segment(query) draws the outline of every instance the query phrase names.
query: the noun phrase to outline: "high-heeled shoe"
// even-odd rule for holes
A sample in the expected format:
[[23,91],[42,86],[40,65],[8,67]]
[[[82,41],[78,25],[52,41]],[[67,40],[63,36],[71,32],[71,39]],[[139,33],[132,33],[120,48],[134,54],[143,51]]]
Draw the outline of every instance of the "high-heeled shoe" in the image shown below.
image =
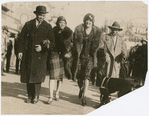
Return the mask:
[[55,100],[58,101],[59,101],[59,94],[55,94]]
[[53,102],[53,98],[50,97],[47,102],[49,104],[51,104]]
[[82,101],[82,105],[85,106],[87,105],[86,100],[86,96],[85,96],[80,100]]
[[82,97],[82,91],[83,93],[82,89],[80,89],[78,97],[79,97],[80,100]]

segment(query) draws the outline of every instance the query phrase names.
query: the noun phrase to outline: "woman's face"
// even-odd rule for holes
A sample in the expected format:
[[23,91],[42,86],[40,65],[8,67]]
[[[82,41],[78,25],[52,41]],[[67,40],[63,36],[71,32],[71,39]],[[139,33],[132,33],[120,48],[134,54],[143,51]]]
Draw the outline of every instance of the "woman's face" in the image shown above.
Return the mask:
[[88,20],[85,22],[86,27],[88,28],[92,27],[93,24],[92,21]]
[[60,29],[62,29],[63,30],[66,26],[66,22],[64,21],[60,21],[59,24]]

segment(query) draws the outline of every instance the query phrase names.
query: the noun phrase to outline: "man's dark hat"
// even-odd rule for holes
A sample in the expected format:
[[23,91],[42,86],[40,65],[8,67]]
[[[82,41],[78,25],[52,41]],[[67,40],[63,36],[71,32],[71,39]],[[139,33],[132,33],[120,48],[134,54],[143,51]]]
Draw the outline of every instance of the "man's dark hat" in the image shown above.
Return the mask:
[[149,40],[142,38],[144,39],[140,40],[140,42],[144,42],[143,41],[147,43],[148,41]]
[[120,27],[119,23],[115,21],[112,25],[113,26],[107,26],[111,29],[117,29],[118,31],[122,31],[124,29],[120,28]]
[[44,6],[37,6],[36,9],[37,10],[33,12],[36,14],[36,13],[39,14],[45,14],[49,12],[46,11],[46,7]]
[[8,33],[8,27],[7,26],[3,26],[2,29],[7,31]]

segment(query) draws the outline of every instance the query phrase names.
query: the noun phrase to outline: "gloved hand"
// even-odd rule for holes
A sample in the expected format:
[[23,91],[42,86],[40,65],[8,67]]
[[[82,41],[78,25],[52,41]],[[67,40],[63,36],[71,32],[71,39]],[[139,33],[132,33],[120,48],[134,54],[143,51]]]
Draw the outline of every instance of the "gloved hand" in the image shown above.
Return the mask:
[[36,52],[40,52],[42,49],[41,45],[35,45],[35,48],[34,48]]
[[44,47],[49,48],[50,42],[49,40],[43,40],[43,44],[42,42],[43,46]]

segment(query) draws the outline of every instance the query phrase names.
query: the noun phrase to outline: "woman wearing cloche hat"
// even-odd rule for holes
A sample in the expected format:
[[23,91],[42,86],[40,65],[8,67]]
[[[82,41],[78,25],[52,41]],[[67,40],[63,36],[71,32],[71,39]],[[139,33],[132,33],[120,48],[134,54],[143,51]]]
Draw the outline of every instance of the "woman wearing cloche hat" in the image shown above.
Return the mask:
[[79,98],[81,99],[83,107],[84,106],[86,105],[86,96],[89,84],[91,69],[92,71],[93,67],[96,67],[97,63],[97,51],[99,48],[104,46],[102,42],[101,41],[101,30],[97,27],[94,24],[94,18],[93,14],[89,13],[87,14],[86,14],[83,20],[83,24],[78,25],[75,29],[74,36],[74,42],[76,54],[73,58],[74,58],[73,64],[73,68],[74,68],[72,72],[73,72],[73,77],[74,79],[77,78],[78,85],[80,89],[79,94]]
[[[57,19],[56,25],[53,29],[53,30],[55,37],[55,48],[51,51],[49,53],[48,63],[49,75],[50,73],[49,80],[49,95],[48,104],[51,104],[53,101],[54,98],[57,102],[59,99],[59,92],[63,79],[65,76],[65,74],[67,78],[70,79],[72,78],[71,69],[70,71],[70,66],[71,52],[71,43],[73,38],[73,34],[72,30],[68,27],[67,26],[67,22],[65,18],[66,17],[60,16]],[[56,85],[55,95],[53,98],[53,94],[55,85]]]

